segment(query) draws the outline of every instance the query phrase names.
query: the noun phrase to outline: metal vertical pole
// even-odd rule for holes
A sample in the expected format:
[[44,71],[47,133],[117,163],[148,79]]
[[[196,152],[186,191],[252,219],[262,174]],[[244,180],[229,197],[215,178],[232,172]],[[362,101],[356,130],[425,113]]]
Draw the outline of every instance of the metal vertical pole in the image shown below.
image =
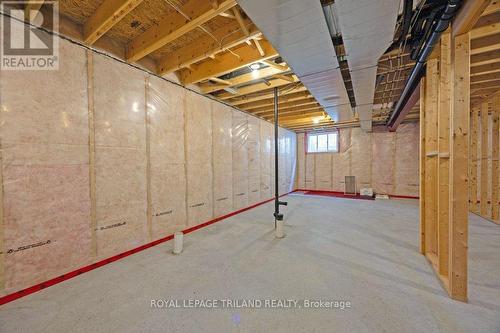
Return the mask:
[[279,209],[279,205],[286,205],[288,203],[279,201],[279,178],[278,171],[279,167],[278,162],[279,146],[279,142],[278,111],[278,89],[276,86],[274,89],[274,139],[275,161],[275,210],[274,214],[275,220],[275,229],[276,227],[276,220],[283,220],[283,214],[280,214]]

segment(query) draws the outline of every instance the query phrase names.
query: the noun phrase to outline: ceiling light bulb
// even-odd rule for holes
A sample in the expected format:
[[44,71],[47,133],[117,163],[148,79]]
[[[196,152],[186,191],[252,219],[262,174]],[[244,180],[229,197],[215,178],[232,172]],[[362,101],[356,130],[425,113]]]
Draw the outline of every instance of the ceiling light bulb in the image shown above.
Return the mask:
[[253,63],[255,64],[251,64],[250,67],[253,71],[255,71],[259,69],[260,69],[260,65],[257,63]]
[[313,119],[313,123],[316,124],[318,124],[320,120],[318,118],[314,118],[316,119]]

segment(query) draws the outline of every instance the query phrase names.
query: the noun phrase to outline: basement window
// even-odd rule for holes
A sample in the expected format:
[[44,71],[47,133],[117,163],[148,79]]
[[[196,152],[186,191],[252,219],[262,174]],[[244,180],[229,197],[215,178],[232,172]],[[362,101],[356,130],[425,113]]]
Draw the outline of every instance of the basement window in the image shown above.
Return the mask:
[[339,148],[338,131],[333,131],[335,132],[330,132],[314,134],[307,134],[307,152],[310,153],[338,152]]

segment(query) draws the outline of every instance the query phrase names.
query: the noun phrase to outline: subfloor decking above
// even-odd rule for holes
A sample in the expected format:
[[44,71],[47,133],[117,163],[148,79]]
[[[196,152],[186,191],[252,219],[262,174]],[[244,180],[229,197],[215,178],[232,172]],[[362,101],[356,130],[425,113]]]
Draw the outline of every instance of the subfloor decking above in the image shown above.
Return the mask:
[[[328,331],[335,327],[335,332],[498,332],[500,328],[500,248],[500,228],[476,216],[470,216],[470,291],[469,304],[451,300],[439,284],[430,265],[418,251],[418,202],[414,200],[364,201],[294,194],[286,197],[289,207],[284,206],[287,236],[281,240],[273,239],[272,202],[233,217],[186,236],[184,252],[179,256],[171,255],[172,242],[155,247],[6,305],[0,308],[0,332],[43,332],[136,332],[140,331],[205,332],[255,332]],[[348,309],[274,309],[152,309],[151,299],[330,299],[349,300],[353,306]]]

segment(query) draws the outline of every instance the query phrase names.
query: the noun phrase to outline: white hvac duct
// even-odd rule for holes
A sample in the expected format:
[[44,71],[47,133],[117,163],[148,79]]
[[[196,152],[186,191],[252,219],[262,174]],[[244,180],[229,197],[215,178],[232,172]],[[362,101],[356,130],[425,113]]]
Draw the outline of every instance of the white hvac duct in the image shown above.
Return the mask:
[[399,9],[400,0],[336,0],[333,5],[333,9],[339,21],[343,41],[346,52],[356,103],[356,112],[359,116],[361,127],[365,130],[371,130],[373,102],[378,60],[392,42]]
[[344,84],[335,52],[321,4],[319,0],[238,0],[238,3],[276,49],[311,93],[327,112],[334,121],[342,121],[349,120],[353,117],[353,113]]

